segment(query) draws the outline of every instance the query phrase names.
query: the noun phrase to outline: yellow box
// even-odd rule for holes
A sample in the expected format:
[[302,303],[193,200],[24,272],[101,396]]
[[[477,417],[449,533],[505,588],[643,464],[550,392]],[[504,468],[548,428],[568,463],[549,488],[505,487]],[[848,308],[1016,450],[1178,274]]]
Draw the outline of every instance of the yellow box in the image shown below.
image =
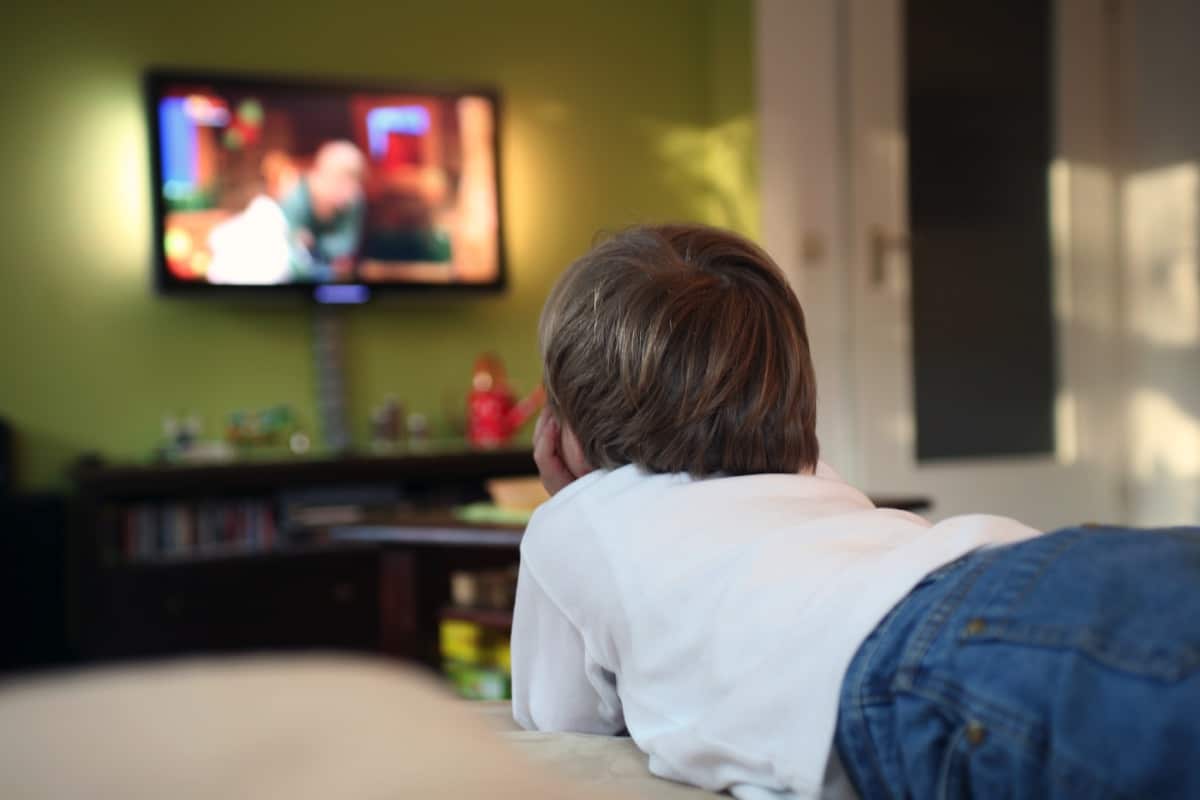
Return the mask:
[[446,619],[441,621],[439,628],[439,645],[443,660],[457,661],[465,664],[482,665],[485,659],[485,640],[483,628],[476,623],[455,619]]

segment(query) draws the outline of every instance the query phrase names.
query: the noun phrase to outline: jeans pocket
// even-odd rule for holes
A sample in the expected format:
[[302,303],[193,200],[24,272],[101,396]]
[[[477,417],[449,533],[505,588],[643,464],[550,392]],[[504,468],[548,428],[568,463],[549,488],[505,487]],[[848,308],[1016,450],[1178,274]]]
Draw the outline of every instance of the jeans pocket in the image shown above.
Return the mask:
[[1111,800],[1119,795],[1097,779],[1087,768],[1064,760],[1051,750],[1040,748],[1035,751],[1020,743],[1006,738],[979,722],[973,720],[960,723],[941,756],[933,797],[943,800],[957,800],[968,797],[979,798],[1032,797],[1054,800],[1075,800],[1082,797],[1091,800]]
[[893,742],[899,754],[899,763],[890,772],[892,796],[938,799],[1051,796],[1046,790],[1052,785],[1044,756],[1047,750],[1042,727],[1013,717],[1007,708],[963,694],[951,684],[934,680],[924,686],[898,695],[895,709]]
[[963,721],[953,732],[941,759],[934,796],[939,800],[959,800],[965,797],[991,798],[1038,794],[1044,792],[1044,787],[1035,786],[1036,778],[1023,774],[1020,754],[997,742],[993,734],[980,721]]
[[967,740],[968,725],[964,724],[954,733],[944,754],[939,769],[935,797],[939,800],[956,800],[967,795],[967,791],[970,784],[969,778],[971,753]]
[[1054,534],[1015,547],[999,561],[992,579],[997,587],[975,615],[965,619],[957,638],[964,645],[1006,642],[1030,647],[1072,650],[1106,667],[1132,675],[1170,682],[1181,680],[1200,670],[1200,538],[1160,533],[1107,530]]

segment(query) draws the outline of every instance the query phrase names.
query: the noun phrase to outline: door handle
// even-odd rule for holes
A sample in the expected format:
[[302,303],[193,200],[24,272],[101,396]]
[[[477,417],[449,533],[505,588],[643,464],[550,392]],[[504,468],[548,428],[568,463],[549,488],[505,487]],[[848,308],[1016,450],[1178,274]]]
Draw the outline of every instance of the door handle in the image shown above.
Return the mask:
[[872,286],[879,287],[885,283],[886,277],[886,268],[888,256],[894,253],[907,253],[910,247],[911,239],[908,233],[902,232],[890,231],[878,224],[870,228],[868,232],[869,258],[869,281]]

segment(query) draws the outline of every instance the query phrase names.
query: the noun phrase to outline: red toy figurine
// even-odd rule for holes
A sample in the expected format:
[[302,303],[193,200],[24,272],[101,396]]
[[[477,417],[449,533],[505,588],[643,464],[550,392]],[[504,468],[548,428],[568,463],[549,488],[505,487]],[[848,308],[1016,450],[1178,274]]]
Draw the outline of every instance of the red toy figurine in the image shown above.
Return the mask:
[[468,442],[475,447],[490,448],[502,446],[510,440],[520,427],[539,411],[544,401],[544,390],[540,385],[525,398],[518,401],[508,384],[505,370],[501,359],[493,353],[485,353],[478,358],[474,366],[471,391],[468,396],[466,433]]

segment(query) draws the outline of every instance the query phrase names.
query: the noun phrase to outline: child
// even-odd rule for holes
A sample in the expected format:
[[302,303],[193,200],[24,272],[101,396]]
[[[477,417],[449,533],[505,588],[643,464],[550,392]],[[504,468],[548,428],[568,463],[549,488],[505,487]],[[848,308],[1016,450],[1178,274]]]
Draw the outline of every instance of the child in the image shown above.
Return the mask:
[[609,734],[628,730],[657,775],[746,798],[840,796],[924,798],[937,796],[1200,797],[1200,590],[1200,531],[1070,530],[1043,535],[1011,519],[983,515],[953,518],[935,525],[909,513],[879,508],[817,460],[814,378],[801,306],[773,261],[756,246],[730,233],[695,225],[626,230],[598,246],[567,269],[546,303],[539,329],[549,407],[535,434],[535,459],[552,499],[537,511],[524,536],[513,640],[514,717],[524,728]]

